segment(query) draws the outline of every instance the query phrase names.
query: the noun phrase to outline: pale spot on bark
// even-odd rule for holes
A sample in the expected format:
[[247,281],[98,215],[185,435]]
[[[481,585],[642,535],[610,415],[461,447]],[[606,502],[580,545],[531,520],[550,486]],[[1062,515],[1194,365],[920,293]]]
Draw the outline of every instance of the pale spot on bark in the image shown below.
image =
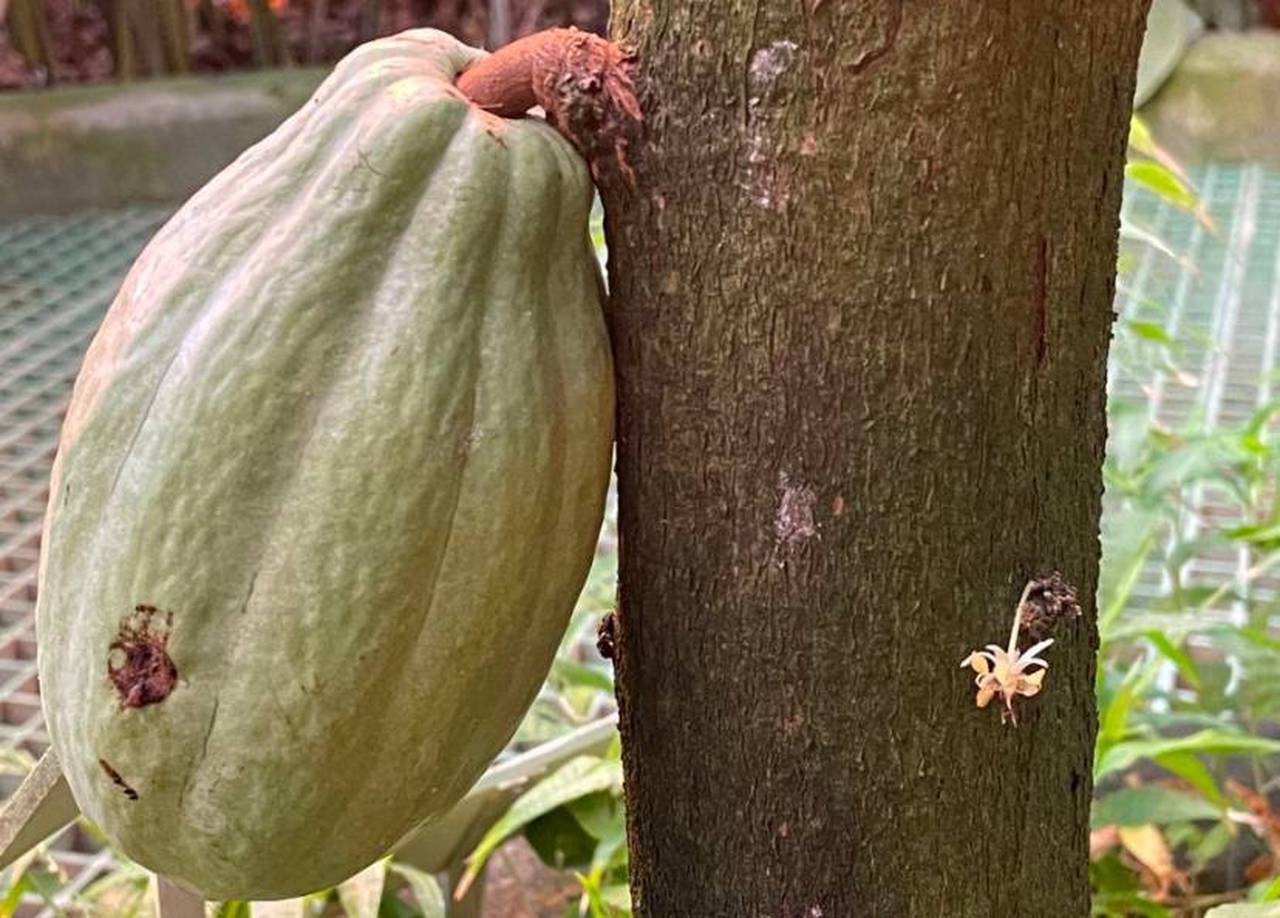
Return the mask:
[[798,45],[793,41],[781,40],[759,49],[753,54],[748,69],[749,98],[747,103],[749,130],[747,137],[745,178],[741,186],[755,206],[768,210],[784,210],[787,203],[786,182],[777,172],[776,156],[771,135],[771,98],[775,93],[780,77],[791,68]]
[[775,532],[780,543],[792,546],[806,542],[817,534],[817,526],[813,510],[817,500],[816,492],[810,487],[792,482],[784,471],[779,477],[781,496],[775,520]]
[[773,42],[755,52],[750,63],[750,73],[753,89],[767,89],[778,77],[789,68],[794,58],[794,54],[798,47],[797,43],[787,40]]

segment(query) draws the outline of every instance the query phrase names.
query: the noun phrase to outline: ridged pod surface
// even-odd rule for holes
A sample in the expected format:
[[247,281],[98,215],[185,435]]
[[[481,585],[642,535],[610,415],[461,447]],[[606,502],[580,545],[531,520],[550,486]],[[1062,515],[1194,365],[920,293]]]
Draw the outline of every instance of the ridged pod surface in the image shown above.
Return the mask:
[[436,31],[418,30],[366,44],[345,59],[301,111],[212,180],[157,234],[132,269],[89,351],[74,390],[52,478],[38,598],[39,668],[47,724],[78,804],[128,856],[210,899],[295,896],[342,881],[459,799],[510,737],[544,677],[592,559],[610,470],[614,395],[598,268],[586,233],[592,190],[585,165],[565,140],[538,119],[503,121],[467,103],[452,82],[479,53]]

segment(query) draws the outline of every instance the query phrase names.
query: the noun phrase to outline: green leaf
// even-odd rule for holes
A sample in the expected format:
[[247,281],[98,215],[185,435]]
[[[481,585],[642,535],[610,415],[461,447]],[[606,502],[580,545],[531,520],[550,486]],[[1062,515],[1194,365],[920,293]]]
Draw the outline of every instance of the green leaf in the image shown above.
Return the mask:
[[1223,905],[1207,911],[1206,918],[1280,918],[1280,903],[1273,902],[1265,903],[1246,903]]
[[1160,323],[1143,320],[1127,320],[1125,324],[1130,330],[1143,339],[1169,347],[1175,347],[1177,342]]
[[1135,115],[1131,117],[1128,144],[1131,149],[1141,155],[1154,160],[1160,151],[1149,128],[1141,117]]
[[1215,820],[1221,818],[1222,810],[1201,796],[1164,787],[1149,785],[1118,790],[1094,800],[1091,824],[1095,829],[1109,825],[1138,826],[1149,824],[1163,825],[1171,823],[1202,820]]
[[554,677],[570,685],[586,687],[612,694],[614,687],[612,677],[606,670],[558,657],[553,664],[552,673]]
[[1213,803],[1222,806],[1226,802],[1211,772],[1195,754],[1187,752],[1173,752],[1153,757],[1156,764],[1188,782],[1206,798]]
[[629,887],[623,884],[616,884],[604,887],[601,891],[601,901],[612,908],[630,915],[631,907],[631,901]]
[[1171,914],[1168,909],[1154,902],[1140,893],[1134,892],[1108,893],[1102,892],[1093,897],[1092,915],[1114,918],[1170,918]]
[[627,856],[626,841],[626,827],[624,822],[620,821],[611,833],[601,838],[593,855],[591,866],[591,875],[598,878],[617,861],[625,864]]
[[27,875],[27,870],[37,853],[33,850],[16,862],[13,866],[6,895],[0,903],[0,918],[11,918],[19,906],[21,898],[28,890],[30,885]]
[[387,870],[405,880],[424,918],[445,918],[447,911],[447,903],[438,883],[434,877],[412,866],[392,861]]
[[1192,844],[1188,853],[1194,870],[1199,871],[1226,851],[1238,834],[1236,829],[1230,822],[1222,821],[1205,833],[1200,839]]
[[[1108,749],[1125,738],[1129,733],[1130,714],[1137,700],[1144,694],[1154,681],[1160,670],[1161,663],[1158,659],[1136,661],[1128,671],[1118,691],[1109,699],[1101,712],[1099,733],[1097,742],[1100,750]],[[1095,779],[1101,776],[1095,772]],[[1104,757],[1105,753],[1100,753],[1100,757]]]
[[1179,671],[1191,686],[1196,689],[1201,688],[1201,680],[1197,666],[1193,659],[1180,645],[1176,644],[1160,631],[1148,631],[1144,635],[1151,644],[1165,657],[1176,665]]
[[616,799],[611,793],[601,792],[582,797],[569,803],[567,808],[584,830],[597,840],[612,834],[619,826],[625,824],[622,810],[616,803]]
[[1266,755],[1280,752],[1280,742],[1260,737],[1212,729],[1206,729],[1185,737],[1133,740],[1117,743],[1100,756],[1095,764],[1095,780],[1111,773],[1129,768],[1142,758],[1152,758],[1178,752],[1251,755]]
[[1128,603],[1133,591],[1140,579],[1147,559],[1156,542],[1156,533],[1150,530],[1138,543],[1128,557],[1122,561],[1111,591],[1111,595],[1107,597],[1099,614],[1098,628],[1103,641],[1105,642]]
[[1171,246],[1153,232],[1130,222],[1122,217],[1120,225],[1120,238],[1144,244],[1154,249],[1171,260],[1180,262],[1181,258]]
[[1272,902],[1280,900],[1280,875],[1267,881],[1262,881],[1265,883],[1262,887],[1257,896],[1257,901],[1264,902]]
[[1270,520],[1263,523],[1237,526],[1225,530],[1227,537],[1252,544],[1268,544],[1280,542],[1280,520]]
[[560,806],[533,820],[524,827],[523,834],[543,863],[557,870],[585,867],[589,863],[596,846],[596,839],[586,831],[565,806]]
[[460,881],[459,888],[464,891],[474,881],[490,855],[509,837],[540,816],[570,801],[589,794],[606,790],[620,792],[622,785],[622,768],[620,762],[588,756],[579,756],[566,763],[516,800],[502,817],[493,824],[472,853],[466,871]]
[[1127,162],[1125,169],[1125,176],[1127,180],[1144,188],[1175,207],[1194,213],[1199,203],[1199,198],[1191,186],[1167,167],[1158,162],[1149,160]]

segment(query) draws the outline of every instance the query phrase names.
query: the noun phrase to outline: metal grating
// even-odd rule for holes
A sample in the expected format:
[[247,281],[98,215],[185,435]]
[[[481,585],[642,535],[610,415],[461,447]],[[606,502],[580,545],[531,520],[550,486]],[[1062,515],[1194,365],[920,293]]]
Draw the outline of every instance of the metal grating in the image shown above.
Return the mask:
[[40,719],[35,672],[35,640],[32,617],[35,596],[39,539],[50,468],[62,415],[83,354],[129,264],[165,217],[165,212],[131,210],[64,218],[37,218],[0,222],[0,744],[21,747],[37,756],[48,745]]
[[[74,216],[0,220],[0,748],[20,749],[37,757],[48,745],[40,711],[35,663],[34,608],[39,540],[49,473],[63,412],[84,351],[131,262],[168,213],[154,210],[126,210]],[[71,879],[58,898],[64,902],[111,868],[114,859],[77,825],[52,840],[56,861]],[[18,915],[53,915],[35,899],[26,897]],[[19,776],[9,773],[0,782],[5,795],[15,787]]]
[[[1280,393],[1277,360],[1280,350],[1280,172],[1257,166],[1208,165],[1192,175],[1214,225],[1212,230],[1146,195],[1132,195],[1125,201],[1125,219],[1162,237],[1190,268],[1149,246],[1125,246],[1134,261],[1119,289],[1117,307],[1120,317],[1163,325],[1177,342],[1178,373],[1146,366],[1143,373],[1126,372],[1123,356],[1114,349],[1108,378],[1110,402],[1146,403],[1148,418],[1170,430],[1208,430],[1240,426]],[[1247,548],[1205,549],[1183,571],[1184,585],[1233,585],[1238,596],[1280,596],[1280,572],[1249,576],[1256,558]],[[1180,522],[1182,538],[1189,540],[1199,535],[1207,518],[1225,526],[1235,522],[1226,502],[1206,488],[1192,492]],[[1169,574],[1151,565],[1135,592],[1135,600],[1151,602],[1170,591]],[[1214,611],[1227,619],[1243,620],[1244,608],[1228,607]]]

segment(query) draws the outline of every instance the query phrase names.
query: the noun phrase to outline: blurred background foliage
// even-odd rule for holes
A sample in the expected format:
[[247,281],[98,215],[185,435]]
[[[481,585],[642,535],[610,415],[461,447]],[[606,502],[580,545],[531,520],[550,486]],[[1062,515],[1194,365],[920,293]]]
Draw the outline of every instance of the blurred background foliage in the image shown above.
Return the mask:
[[607,25],[608,0],[0,0],[0,19],[7,27],[0,35],[0,88],[17,88],[257,67],[327,64],[338,59],[358,43],[413,27],[429,26],[449,31],[472,45],[496,48],[519,36],[548,26],[569,25],[602,33]]

